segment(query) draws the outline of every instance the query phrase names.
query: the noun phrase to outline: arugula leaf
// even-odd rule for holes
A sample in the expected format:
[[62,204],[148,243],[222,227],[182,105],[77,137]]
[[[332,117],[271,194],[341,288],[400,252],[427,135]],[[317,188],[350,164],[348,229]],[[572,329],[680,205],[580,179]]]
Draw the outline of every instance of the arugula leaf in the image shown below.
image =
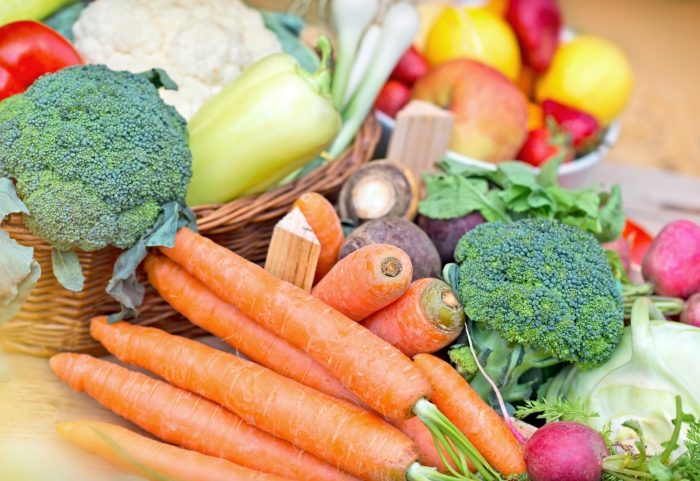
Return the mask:
[[601,206],[600,215],[601,231],[597,238],[602,242],[609,242],[618,238],[622,232],[625,222],[625,217],[622,206],[623,206],[621,191],[619,185],[613,185],[611,189],[610,193],[601,192]]

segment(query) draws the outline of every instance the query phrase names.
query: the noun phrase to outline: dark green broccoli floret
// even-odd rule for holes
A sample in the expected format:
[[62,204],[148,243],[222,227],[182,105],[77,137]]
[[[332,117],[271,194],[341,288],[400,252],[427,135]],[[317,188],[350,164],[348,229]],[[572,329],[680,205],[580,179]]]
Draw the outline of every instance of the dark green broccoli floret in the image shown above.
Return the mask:
[[15,179],[17,193],[27,206],[30,213],[25,220],[29,229],[60,251],[75,249],[91,251],[110,245],[128,249],[153,226],[165,204],[173,201],[182,202],[191,176],[191,155],[188,147],[186,121],[173,108],[163,103],[154,85],[142,76],[126,72],[115,72],[104,66],[92,65],[68,68],[40,78],[24,93],[0,102],[0,175]]
[[610,268],[604,251],[593,236],[578,229],[553,221],[537,219],[528,219],[506,224],[497,222],[482,224],[465,235],[456,247],[455,258],[459,265],[458,290],[466,313],[472,322],[472,336],[479,359],[485,358],[486,370],[505,391],[504,396],[511,401],[529,396],[537,376],[527,371],[553,365],[564,361],[574,363],[584,368],[600,365],[610,358],[623,333],[623,311],[620,290]]

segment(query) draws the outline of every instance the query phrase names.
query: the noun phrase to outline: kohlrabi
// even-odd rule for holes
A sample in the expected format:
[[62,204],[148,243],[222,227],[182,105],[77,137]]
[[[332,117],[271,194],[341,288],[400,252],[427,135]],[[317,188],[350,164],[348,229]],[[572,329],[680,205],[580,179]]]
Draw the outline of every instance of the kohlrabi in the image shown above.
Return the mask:
[[[560,372],[550,383],[543,394],[546,399],[566,398],[582,400],[589,410],[599,415],[591,421],[600,430],[609,422],[613,432],[613,442],[635,437],[634,431],[621,425],[630,420],[637,420],[644,431],[647,444],[650,452],[657,452],[663,449],[661,444],[671,437],[676,410],[676,396],[681,396],[684,411],[697,417],[700,413],[700,328],[685,324],[660,320],[650,320],[650,310],[656,319],[661,317],[645,297],[636,301],[632,308],[631,325],[626,328],[621,342],[609,360],[604,364],[594,369],[584,370],[572,366]],[[684,431],[680,436],[681,446],[685,437]]]

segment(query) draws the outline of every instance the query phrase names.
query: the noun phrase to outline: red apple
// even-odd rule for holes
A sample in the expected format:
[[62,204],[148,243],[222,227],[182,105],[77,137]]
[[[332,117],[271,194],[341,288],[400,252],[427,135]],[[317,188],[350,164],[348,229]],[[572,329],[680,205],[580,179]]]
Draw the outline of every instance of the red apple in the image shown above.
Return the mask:
[[440,65],[416,82],[411,97],[433,103],[451,111],[454,115],[454,126],[450,147],[454,151],[476,159],[493,162],[514,160],[527,136],[527,102],[525,96],[513,83],[497,70],[476,61],[465,59],[458,59]]

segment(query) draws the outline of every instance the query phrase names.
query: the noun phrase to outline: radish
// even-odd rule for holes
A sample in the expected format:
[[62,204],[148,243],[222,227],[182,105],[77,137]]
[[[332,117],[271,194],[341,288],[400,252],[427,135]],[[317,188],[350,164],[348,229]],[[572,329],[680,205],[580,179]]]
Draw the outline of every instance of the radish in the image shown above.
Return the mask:
[[700,328],[700,292],[692,295],[687,301],[684,308],[683,312],[681,313],[680,320],[683,323],[691,325]]
[[700,226],[688,220],[679,220],[667,224],[653,241],[643,260],[642,271],[644,278],[654,284],[656,293],[665,296],[671,296],[687,298],[693,294],[700,291]]
[[537,430],[525,445],[524,454],[528,473],[532,481],[599,481],[602,473],[603,461],[609,453],[607,445],[599,433],[590,427],[574,422],[561,421],[548,424]]

